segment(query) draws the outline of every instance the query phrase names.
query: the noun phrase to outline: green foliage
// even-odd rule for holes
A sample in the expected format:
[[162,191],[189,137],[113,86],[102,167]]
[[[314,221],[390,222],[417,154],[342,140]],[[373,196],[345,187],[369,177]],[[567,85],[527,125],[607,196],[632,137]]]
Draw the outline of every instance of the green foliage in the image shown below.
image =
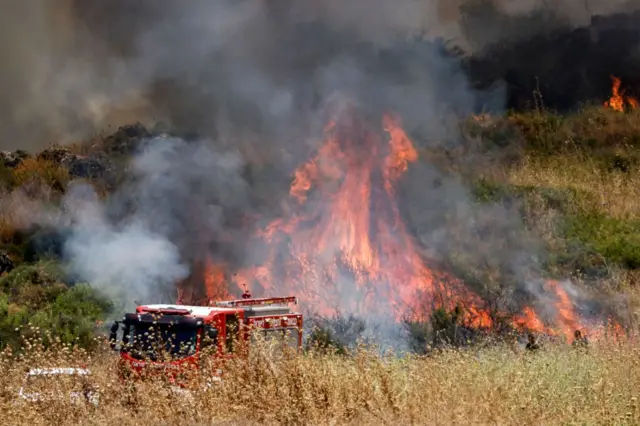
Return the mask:
[[340,355],[345,355],[347,351],[346,347],[338,340],[333,332],[327,327],[315,326],[307,339],[307,350],[316,350],[324,352],[331,352]]
[[0,348],[10,345],[16,349],[20,347],[21,340],[28,337],[36,331],[45,337],[45,343],[51,343],[52,338],[64,343],[72,343],[89,348],[93,343],[96,321],[104,319],[111,309],[111,304],[87,285],[77,285],[71,287],[64,283],[64,273],[56,263],[50,261],[27,265],[20,265],[10,273],[0,278]]
[[577,204],[587,202],[594,202],[590,194],[573,188],[558,188],[544,187],[529,185],[513,185],[495,182],[487,179],[480,179],[473,184],[472,190],[472,194],[475,200],[482,203],[494,203],[498,202],[503,203],[518,200],[522,201],[525,205],[537,199],[542,199],[547,207],[559,211],[563,213],[567,213],[575,209]]
[[346,354],[350,349],[354,349],[358,344],[367,342],[363,335],[367,327],[364,321],[352,314],[344,315],[340,313],[336,313],[331,317],[322,317],[316,316],[308,319],[309,323],[313,324],[313,328],[308,340],[307,347],[340,354]]
[[52,287],[63,282],[64,273],[58,264],[52,261],[45,261],[34,264],[24,264],[17,267],[9,273],[0,278],[0,291],[10,294],[14,298],[18,298],[17,301],[20,302],[19,295],[22,290],[34,286],[39,286],[43,288]]
[[433,338],[434,344],[453,344],[459,340],[458,332],[462,319],[462,309],[457,306],[454,310],[449,311],[442,307],[435,310],[432,314],[430,320],[433,333]]
[[500,201],[507,196],[509,192],[507,186],[485,179],[481,179],[474,183],[472,190],[472,194],[476,201],[483,203],[494,203]]
[[601,278],[606,275],[608,265],[615,264],[627,269],[640,269],[640,221],[614,218],[595,211],[595,207],[589,210],[589,206],[596,206],[596,201],[592,194],[573,188],[558,188],[538,187],[530,185],[511,185],[480,179],[473,185],[472,194],[477,201],[483,203],[511,203],[516,199],[525,207],[521,210],[524,221],[532,215],[529,206],[539,200],[543,200],[544,208],[560,214],[558,228],[560,232],[550,237],[555,247],[547,247],[545,265],[547,271],[563,274],[574,273],[593,278]]
[[536,111],[515,115],[511,117],[513,121],[522,133],[526,142],[526,147],[527,151],[534,151],[546,155],[552,155],[558,153],[558,138],[563,121],[562,117],[556,114],[548,112],[542,113]]
[[427,353],[428,349],[432,342],[433,334],[429,322],[424,321],[406,320],[404,324],[408,337],[409,350],[413,353],[422,355]]
[[441,307],[434,310],[426,321],[422,321],[408,320],[404,322],[405,329],[408,335],[408,340],[409,346],[413,353],[424,354],[428,352],[431,348],[446,347],[459,347],[471,344],[478,341],[478,337],[486,337],[486,333],[470,324],[465,323],[465,311],[461,306],[457,306],[451,310]]
[[41,329],[50,330],[53,337],[59,339],[63,343],[76,343],[83,347],[91,347],[94,342],[96,321],[102,320],[109,311],[111,306],[109,302],[99,297],[93,289],[86,285],[76,285],[58,295],[46,308],[39,311],[31,323]]
[[507,151],[523,156],[550,157],[565,155],[580,157],[607,171],[619,171],[627,173],[638,170],[640,163],[640,111],[637,110],[624,114],[598,107],[588,107],[576,113],[564,116],[548,111],[534,111],[512,114],[506,117],[492,117],[484,119],[470,119],[464,123],[464,134],[471,140],[479,139],[483,148],[494,152]]
[[587,214],[583,215],[568,217],[565,231],[567,240],[577,240],[596,251],[609,261],[619,264],[627,269],[640,269],[640,221],[626,221],[608,217],[598,214]]
[[15,178],[11,170],[4,165],[2,161],[0,161],[0,190],[8,190],[14,188],[16,183]]

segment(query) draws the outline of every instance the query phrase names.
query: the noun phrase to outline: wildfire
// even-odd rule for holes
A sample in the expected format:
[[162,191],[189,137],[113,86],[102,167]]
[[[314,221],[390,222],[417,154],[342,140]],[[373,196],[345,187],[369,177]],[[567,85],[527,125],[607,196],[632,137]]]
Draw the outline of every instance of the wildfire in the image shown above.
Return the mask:
[[[303,302],[319,313],[329,315],[339,309],[353,313],[392,317],[397,321],[407,318],[423,318],[438,308],[453,309],[462,307],[462,320],[466,326],[482,329],[493,328],[497,318],[505,319],[505,314],[491,311],[483,299],[458,280],[444,273],[427,260],[402,219],[396,192],[398,183],[411,164],[418,160],[418,152],[396,116],[384,115],[378,124],[365,119],[353,108],[328,124],[316,153],[293,172],[288,209],[289,213],[272,221],[256,233],[256,244],[263,244],[267,254],[261,264],[236,271],[231,279],[239,287],[257,295],[290,293],[298,295]],[[533,307],[524,307],[521,313],[507,320],[515,328],[566,336],[570,341],[575,330],[587,327],[577,314],[569,296],[561,283],[549,280],[544,288],[553,300],[556,316],[549,324],[545,323]],[[205,267],[205,287],[209,301],[227,297],[224,266],[206,262]]]
[[[326,125],[324,141],[315,156],[294,171],[290,192],[294,213],[288,220],[278,219],[269,224],[260,235],[270,247],[271,253],[263,265],[237,274],[243,283],[254,282],[254,293],[268,292],[273,287],[299,293],[323,313],[329,313],[348,300],[350,312],[390,314],[398,319],[407,312],[422,310],[425,299],[435,307],[440,304],[454,307],[462,290],[451,292],[447,277],[439,276],[426,267],[400,216],[395,197],[396,184],[409,165],[417,160],[418,154],[396,117],[384,116],[378,133],[372,130],[372,125],[353,112]],[[487,325],[490,320],[471,302],[469,313],[479,325]],[[279,250],[291,253],[291,258],[283,260],[278,258]],[[474,301],[472,295],[463,294],[465,301]],[[381,130],[388,134],[388,141],[384,144]]]
[[625,104],[631,109],[636,109],[638,105],[638,100],[631,96],[626,96],[623,90],[620,89],[621,85],[621,80],[613,75],[612,78],[612,95],[609,100],[604,103],[605,107],[610,108],[616,111],[623,112],[625,111]]
[[[212,259],[208,258],[203,261],[197,262],[192,266],[193,268],[191,276],[183,282],[178,285],[177,292],[177,303],[189,305],[205,305],[214,301],[228,299],[229,297],[226,275],[226,269],[224,265],[215,263]],[[199,285],[201,280],[204,280],[204,286]]]
[[214,301],[228,299],[229,295],[227,290],[224,265],[214,263],[209,257],[205,262],[205,267],[204,276],[206,295],[208,301]]

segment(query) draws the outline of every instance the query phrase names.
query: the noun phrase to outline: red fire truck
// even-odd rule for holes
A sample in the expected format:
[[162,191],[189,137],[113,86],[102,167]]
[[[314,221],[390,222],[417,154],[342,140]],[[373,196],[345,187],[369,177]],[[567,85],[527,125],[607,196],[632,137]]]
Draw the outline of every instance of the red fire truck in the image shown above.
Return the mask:
[[242,299],[217,302],[210,306],[192,306],[159,304],[138,306],[135,313],[125,314],[122,321],[116,321],[111,328],[110,340],[112,349],[118,351],[120,356],[120,371],[130,373],[146,373],[155,372],[167,375],[170,380],[175,382],[176,376],[185,369],[198,368],[204,353],[212,354],[217,361],[235,355],[237,351],[235,345],[244,342],[250,342],[257,333],[267,337],[285,338],[282,343],[300,350],[302,343],[303,314],[292,312],[290,305],[298,303],[296,297],[253,298],[245,292]]

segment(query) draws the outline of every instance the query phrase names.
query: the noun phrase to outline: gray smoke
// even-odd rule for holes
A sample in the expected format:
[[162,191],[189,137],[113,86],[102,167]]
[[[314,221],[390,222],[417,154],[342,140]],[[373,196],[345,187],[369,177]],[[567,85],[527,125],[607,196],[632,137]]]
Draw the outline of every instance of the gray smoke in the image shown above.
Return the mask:
[[134,216],[125,223],[114,223],[108,219],[104,206],[100,203],[91,186],[79,185],[72,188],[67,195],[66,207],[72,216],[72,230],[65,244],[65,255],[70,259],[69,266],[75,275],[90,283],[104,294],[123,304],[125,308],[131,309],[135,307],[134,301],[151,301],[173,296],[171,289],[175,281],[185,278],[188,274],[188,268],[182,264],[178,247],[173,244],[162,234],[151,230],[150,225],[145,217]]
[[[33,0],[29,9],[16,3],[2,18],[7,36],[0,42],[8,64],[0,99],[2,147],[36,148],[44,140],[78,137],[108,124],[137,120],[166,122],[173,127],[198,133],[197,142],[171,138],[153,138],[134,159],[127,181],[103,203],[84,186],[70,191],[66,201],[75,226],[65,248],[73,272],[108,292],[147,299],[163,298],[176,281],[188,276],[191,263],[209,257],[240,268],[265,256],[248,238],[254,231],[243,219],[286,216],[281,207],[293,169],[316,149],[321,130],[343,97],[356,101],[364,116],[378,120],[385,111],[397,113],[420,148],[460,142],[454,118],[473,112],[479,100],[499,111],[503,104],[503,90],[482,94],[472,91],[457,59],[446,54],[443,42],[425,38],[423,33],[461,37],[460,16],[448,12],[446,2],[407,0],[295,1],[157,0],[67,1],[53,8],[50,2]],[[471,264],[509,271],[510,285],[476,290],[514,300],[512,292],[521,291],[534,295],[524,284],[537,278],[538,244],[526,234],[516,212],[501,206],[475,206],[466,187],[429,164],[413,167],[402,189],[409,221],[432,259],[443,260],[456,256],[470,259]],[[536,6],[530,2],[504,2],[503,7],[510,14],[530,13]],[[34,25],[15,24],[17,15],[28,17]],[[482,16],[471,25],[480,29],[489,24]],[[573,12],[568,0],[558,14]],[[346,294],[353,284],[347,282],[341,290]],[[19,47],[8,40],[21,40]]]
[[[65,199],[65,210],[70,217],[70,233],[65,244],[65,255],[74,274],[119,301],[126,301],[130,309],[134,300],[147,303],[175,301],[176,283],[190,276],[190,261],[204,259],[212,253],[224,237],[232,236],[235,241],[241,240],[224,228],[230,211],[237,209],[248,210],[245,184],[240,175],[243,164],[239,156],[232,153],[219,154],[206,142],[186,142],[181,139],[158,137],[148,141],[145,147],[133,160],[129,181],[112,194],[106,202],[101,202],[91,187],[84,184],[72,186]],[[223,248],[236,257],[231,244]]]
[[[395,40],[422,34],[450,39],[456,44],[480,48],[489,43],[533,33],[565,21],[577,26],[587,23],[591,15],[633,10],[638,7],[638,1],[562,0],[551,2],[540,0],[476,0],[322,1],[194,0],[187,6],[178,0],[138,1],[61,0],[54,3],[46,0],[10,0],[4,4],[0,24],[0,56],[4,65],[0,73],[0,148],[35,150],[53,142],[65,143],[79,140],[107,127],[138,121],[151,123],[160,120],[213,134],[222,126],[221,120],[244,121],[243,137],[252,132],[262,132],[267,122],[276,127],[282,124],[281,117],[290,123],[292,113],[307,109],[314,98],[312,82],[323,67],[334,68],[339,60],[348,61],[360,43],[370,43],[378,47],[387,46]],[[487,12],[491,7],[509,16],[522,16],[543,11],[539,24],[514,21],[515,25],[495,20],[495,15]],[[416,75],[426,74],[416,69]]]

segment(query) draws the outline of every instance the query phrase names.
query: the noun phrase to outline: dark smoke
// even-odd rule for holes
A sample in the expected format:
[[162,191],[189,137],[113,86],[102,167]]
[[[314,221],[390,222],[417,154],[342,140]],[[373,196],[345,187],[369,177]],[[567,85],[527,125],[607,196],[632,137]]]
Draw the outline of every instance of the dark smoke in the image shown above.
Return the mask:
[[[191,2],[188,9],[175,2],[151,2],[110,4],[109,9],[84,9],[82,13],[108,20],[114,10],[148,17],[146,21],[114,21],[134,35],[135,44],[112,43],[109,48],[126,58],[129,72],[139,81],[149,81],[149,96],[173,128],[191,130],[200,135],[197,142],[158,138],[152,140],[136,158],[131,182],[122,186],[105,206],[90,204],[99,232],[92,232],[91,226],[80,226],[68,245],[72,264],[94,283],[97,279],[105,286],[132,284],[138,293],[154,294],[160,272],[149,275],[150,265],[157,260],[172,271],[165,276],[176,278],[182,276],[181,267],[195,264],[209,257],[233,268],[259,262],[262,254],[246,240],[256,225],[250,221],[258,215],[266,220],[281,215],[280,202],[286,194],[292,170],[312,152],[324,125],[346,98],[356,101],[361,112],[379,121],[384,112],[393,111],[402,116],[405,126],[426,139],[442,139],[450,132],[441,122],[445,115],[470,113],[475,103],[475,95],[470,89],[455,57],[448,55],[442,43],[422,39],[418,25],[407,25],[406,19],[413,19],[422,5],[407,0],[389,8],[388,4],[361,16],[363,1],[346,8],[330,2],[301,6],[296,2]],[[128,254],[130,245],[150,246],[149,252],[158,255],[140,258],[140,267],[128,266],[124,275],[118,266],[104,267],[105,258],[112,263],[121,256],[104,256],[104,246],[116,250],[120,243],[128,246],[118,251]],[[112,24],[94,29],[101,39],[107,37]],[[125,237],[125,231],[136,236],[137,242]],[[160,246],[159,238],[172,244]],[[159,280],[159,287],[166,287],[166,280]]]
[[[437,0],[368,1],[308,0],[303,2],[286,0],[190,1],[188,5],[176,0],[61,0],[54,3],[46,0],[10,1],[5,4],[1,19],[0,55],[4,65],[0,73],[0,148],[37,150],[53,142],[64,143],[81,139],[107,127],[139,121],[150,123],[160,120],[214,137],[221,127],[231,132],[240,128],[243,137],[292,122],[291,111],[309,110],[332,82],[321,83],[320,74],[334,73],[341,60],[348,60],[360,44],[386,48],[397,39],[425,34],[444,38],[475,55],[491,45],[516,42],[588,25],[592,16],[637,10],[639,1],[573,0],[544,1],[538,0]],[[523,86],[519,79],[530,77],[524,70],[515,69],[516,77],[504,69],[472,72],[474,83],[483,88],[487,82],[507,78],[512,84]],[[565,52],[563,47],[549,42],[545,50]],[[603,59],[597,56],[583,60],[592,65]],[[429,74],[424,69],[416,68],[413,76]],[[446,81],[421,84],[442,87]],[[604,45],[615,46],[616,38]],[[560,61],[558,53],[550,59]]]
[[539,31],[522,38],[515,37],[492,43],[483,43],[472,17],[464,21],[463,28],[470,40],[480,40],[483,48],[466,60],[467,71],[473,86],[479,89],[491,87],[499,81],[507,84],[507,107],[511,109],[530,109],[536,106],[533,93],[538,93],[537,105],[560,111],[570,111],[590,102],[601,103],[611,95],[611,75],[622,79],[624,90],[630,95],[638,94],[640,87],[640,11],[604,16],[591,16],[588,23],[575,28],[569,20],[545,10],[516,18],[506,15],[501,11],[489,5],[483,7],[483,14],[497,22],[511,23],[514,28],[530,28],[541,22],[551,26],[545,31]]

